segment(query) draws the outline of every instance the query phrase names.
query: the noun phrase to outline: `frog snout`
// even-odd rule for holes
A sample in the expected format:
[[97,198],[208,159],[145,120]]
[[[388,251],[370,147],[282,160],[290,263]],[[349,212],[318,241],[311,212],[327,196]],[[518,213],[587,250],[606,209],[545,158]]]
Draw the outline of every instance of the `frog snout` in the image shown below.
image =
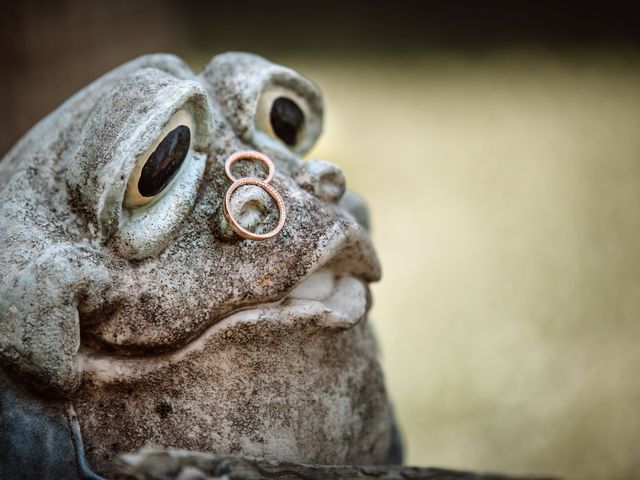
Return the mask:
[[[247,185],[242,188],[236,190],[230,200],[230,212],[227,212],[227,217],[231,216],[240,226],[252,232],[263,233],[273,227],[277,222],[279,213],[273,200],[263,186]],[[335,204],[339,203],[346,191],[346,183],[344,174],[338,166],[326,161],[316,159],[312,159],[305,162],[293,175],[293,179],[301,188],[319,199],[328,203]],[[224,237],[234,237],[228,219],[223,219],[222,232]]]
[[310,159],[304,163],[302,167],[294,174],[294,179],[300,187],[322,200],[329,203],[338,203],[342,198],[346,189],[346,182],[345,177],[341,169],[337,166],[327,161],[315,159]]
[[[278,210],[275,206],[273,200],[263,188],[253,185],[245,185],[235,191],[230,200],[230,213],[233,219],[243,228],[252,232],[261,233],[271,230],[278,220]],[[233,238],[235,235],[227,219],[221,215],[223,237]]]

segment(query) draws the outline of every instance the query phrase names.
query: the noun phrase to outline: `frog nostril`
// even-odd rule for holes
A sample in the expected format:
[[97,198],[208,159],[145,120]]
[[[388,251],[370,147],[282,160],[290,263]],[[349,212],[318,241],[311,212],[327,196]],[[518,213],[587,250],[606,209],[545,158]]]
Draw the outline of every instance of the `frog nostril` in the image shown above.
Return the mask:
[[296,182],[303,188],[322,200],[331,203],[338,203],[346,191],[346,183],[344,175],[341,169],[332,163],[321,160],[311,159],[306,162],[295,175]]
[[259,224],[269,220],[268,217],[270,212],[274,212],[276,208],[272,208],[272,202],[268,195],[260,188],[253,186],[248,186],[244,189],[240,189],[236,198],[232,200],[232,208],[234,216],[243,227],[253,231],[257,228]]
[[[231,198],[231,213],[240,226],[254,233],[261,234],[272,230],[278,222],[278,210],[272,198],[262,189],[249,184],[238,189]],[[235,234],[224,215],[220,215],[221,226],[221,232],[224,238],[230,239],[235,237]]]

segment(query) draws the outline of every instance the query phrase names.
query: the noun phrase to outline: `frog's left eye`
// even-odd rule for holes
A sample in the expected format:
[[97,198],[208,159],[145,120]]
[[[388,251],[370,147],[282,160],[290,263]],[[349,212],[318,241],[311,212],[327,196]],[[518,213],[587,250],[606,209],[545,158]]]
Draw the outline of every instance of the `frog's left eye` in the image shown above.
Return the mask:
[[190,152],[192,122],[182,111],[165,127],[159,139],[138,160],[134,169],[130,175],[124,200],[124,207],[139,207],[149,204],[161,196],[163,192],[167,190],[179,173]]
[[311,119],[311,114],[309,106],[306,100],[292,91],[277,87],[272,87],[263,91],[258,103],[256,113],[256,123],[259,128],[271,137],[286,145],[289,149],[298,150],[302,145],[312,143],[315,139],[310,138],[309,123]]
[[286,97],[279,97],[273,102],[270,112],[270,124],[275,134],[288,145],[295,146],[298,142],[298,136],[302,133],[304,126],[305,118],[304,114],[296,102]]

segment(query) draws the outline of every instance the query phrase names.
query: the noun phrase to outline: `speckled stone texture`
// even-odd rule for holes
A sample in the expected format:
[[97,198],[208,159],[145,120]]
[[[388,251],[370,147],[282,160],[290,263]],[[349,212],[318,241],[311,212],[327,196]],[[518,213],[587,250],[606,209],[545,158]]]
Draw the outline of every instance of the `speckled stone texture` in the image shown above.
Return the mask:
[[[388,461],[393,425],[374,342],[366,317],[371,302],[367,284],[380,278],[380,268],[367,231],[367,209],[357,196],[345,189],[341,169],[324,161],[305,162],[299,157],[311,148],[321,132],[323,106],[318,87],[294,71],[249,54],[231,53],[216,56],[198,77],[181,60],[170,55],[153,55],[139,58],[111,72],[79,92],[30,131],[0,163],[0,365],[42,402],[65,402],[75,407],[90,464],[101,474],[111,475],[114,455],[152,445],[300,462],[376,464]],[[278,237],[260,242],[241,239],[225,226],[220,204],[230,183],[224,174],[224,159],[238,150],[256,150],[271,156],[277,170],[272,183],[287,205],[287,222]],[[143,207],[129,203],[141,167],[157,145],[176,124],[190,127],[190,149],[174,179]],[[296,103],[306,119],[292,146],[278,138],[268,124],[270,103],[283,96]],[[264,194],[239,190],[234,206],[250,228],[260,231],[273,221],[272,206]],[[237,176],[264,176],[260,164],[240,161]],[[12,440],[0,432],[0,443]]]

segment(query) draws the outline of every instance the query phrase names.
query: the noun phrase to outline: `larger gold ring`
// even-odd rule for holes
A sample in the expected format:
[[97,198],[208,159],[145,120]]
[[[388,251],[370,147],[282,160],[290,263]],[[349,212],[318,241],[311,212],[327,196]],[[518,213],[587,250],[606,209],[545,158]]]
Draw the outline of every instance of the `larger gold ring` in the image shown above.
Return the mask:
[[275,172],[275,168],[273,163],[269,157],[257,151],[240,151],[229,156],[225,163],[225,172],[227,176],[232,182],[236,182],[238,179],[232,175],[231,168],[234,163],[240,160],[247,159],[259,161],[267,167],[268,172],[267,177],[264,181],[266,183],[270,183],[274,176]]
[[[234,181],[227,191],[225,195],[223,211],[226,219],[233,230],[242,237],[252,240],[266,240],[273,237],[278,234],[283,227],[286,219],[286,211],[284,201],[278,192],[270,185],[265,181],[256,178],[246,177]],[[241,226],[231,213],[231,198],[233,193],[239,188],[246,185],[254,185],[261,188],[273,199],[277,206],[279,215],[279,219],[275,228],[267,233],[259,234],[250,231]]]

